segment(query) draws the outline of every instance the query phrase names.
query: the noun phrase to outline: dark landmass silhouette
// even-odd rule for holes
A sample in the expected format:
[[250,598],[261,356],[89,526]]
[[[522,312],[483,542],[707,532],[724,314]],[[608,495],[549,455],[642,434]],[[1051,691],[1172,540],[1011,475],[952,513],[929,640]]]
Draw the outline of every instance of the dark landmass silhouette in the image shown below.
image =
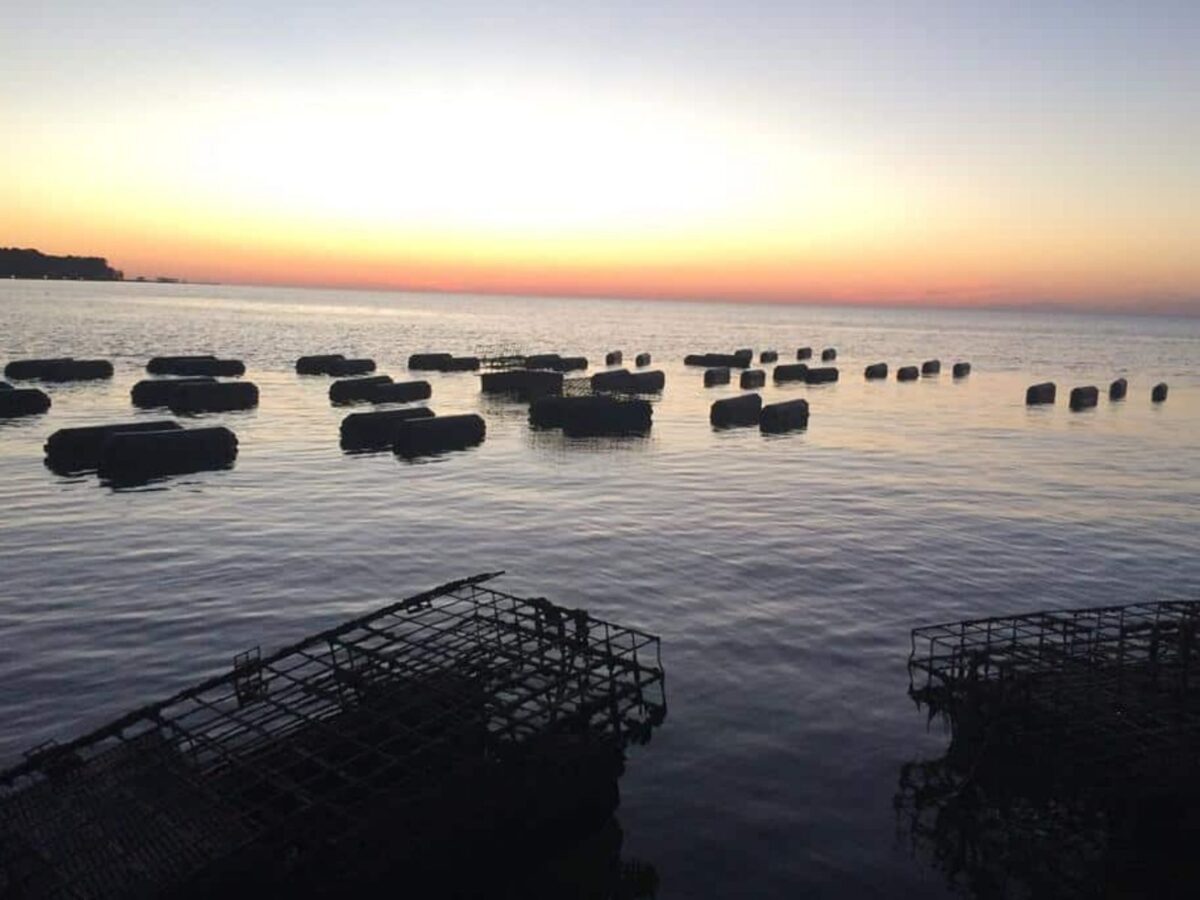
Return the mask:
[[56,256],[44,254],[37,250],[29,248],[0,248],[0,278],[29,278],[112,281],[124,280],[123,272],[110,266],[104,257]]

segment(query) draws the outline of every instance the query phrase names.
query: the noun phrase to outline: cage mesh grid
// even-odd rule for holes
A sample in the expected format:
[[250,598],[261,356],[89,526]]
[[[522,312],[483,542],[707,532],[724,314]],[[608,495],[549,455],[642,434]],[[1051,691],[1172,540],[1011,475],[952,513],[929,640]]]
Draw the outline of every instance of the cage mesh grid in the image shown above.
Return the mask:
[[981,619],[914,629],[909,666],[911,695],[934,715],[943,715],[955,731],[1002,722],[1008,737],[1034,742],[1042,738],[1076,762],[1155,767],[1166,757],[1190,758],[1190,742],[1200,736],[1200,692],[1196,683],[1200,658],[1200,601],[1165,601]]
[[257,648],[237,657],[232,671],[121,718],[68,744],[37,747],[24,762],[0,774],[0,884],[30,896],[94,897],[127,893],[131,884],[167,886],[216,859],[319,823],[323,840],[355,830],[360,808],[385,789],[390,802],[402,804],[452,777],[498,765],[507,750],[560,734],[621,747],[646,740],[665,715],[664,679],[658,638],[534,598],[520,598],[485,585],[496,573],[453,582],[332,629],[264,658]]

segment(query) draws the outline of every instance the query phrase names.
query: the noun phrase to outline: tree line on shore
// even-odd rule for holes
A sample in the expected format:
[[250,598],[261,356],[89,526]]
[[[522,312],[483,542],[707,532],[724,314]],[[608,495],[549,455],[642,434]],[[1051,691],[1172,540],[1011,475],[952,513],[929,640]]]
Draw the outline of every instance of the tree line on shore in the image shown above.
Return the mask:
[[32,248],[0,248],[0,278],[22,278],[118,281],[124,278],[123,272],[110,266],[106,258],[68,255],[64,256],[49,255]]

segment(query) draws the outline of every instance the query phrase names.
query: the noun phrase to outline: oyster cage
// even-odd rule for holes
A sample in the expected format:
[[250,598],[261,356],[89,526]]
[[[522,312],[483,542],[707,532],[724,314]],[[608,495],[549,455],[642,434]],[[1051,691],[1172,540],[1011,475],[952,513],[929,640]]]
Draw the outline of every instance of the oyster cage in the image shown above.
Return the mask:
[[910,695],[933,716],[944,718],[960,746],[976,741],[1024,746],[1044,763],[1061,758],[1066,768],[1082,774],[1089,765],[1104,765],[1152,777],[1171,777],[1196,768],[1200,738],[1200,601],[1165,601],[981,619],[914,629],[909,663]]
[[517,597],[486,585],[500,573],[487,573],[443,585],[319,633],[265,657],[258,648],[236,656],[231,671],[139,709],[68,743],[41,745],[0,776],[0,895],[55,897],[206,895],[236,877],[264,888],[305,870],[326,875],[330,860],[355,847],[354,867],[364,864],[363,848],[374,845],[379,857],[419,860],[425,851],[519,813],[522,824],[542,810],[548,821],[571,807],[569,797],[614,799],[625,747],[646,742],[667,714],[659,638],[538,599]]

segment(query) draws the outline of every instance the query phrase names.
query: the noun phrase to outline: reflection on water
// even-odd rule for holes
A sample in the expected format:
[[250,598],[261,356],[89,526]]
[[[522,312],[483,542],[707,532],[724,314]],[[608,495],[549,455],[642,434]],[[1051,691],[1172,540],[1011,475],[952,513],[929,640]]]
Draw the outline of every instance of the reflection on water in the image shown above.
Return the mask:
[[[939,757],[944,740],[926,732],[894,685],[905,681],[903,652],[912,626],[1013,610],[1177,596],[1200,583],[1200,321],[1110,317],[405,295],[226,287],[0,283],[0,357],[72,355],[113,359],[112,381],[49,387],[55,405],[47,416],[0,423],[0,759],[123,711],[144,697],[167,694],[198,674],[224,671],[229,646],[282,645],[396,596],[397,590],[484,569],[508,569],[515,590],[544,595],[662,635],[672,680],[672,719],[622,781],[623,853],[655,863],[662,897],[940,896],[945,880],[896,844],[891,803],[903,761]],[[390,452],[346,456],[338,445],[343,410],[329,405],[329,379],[296,376],[298,356],[333,351],[376,359],[379,373],[405,377],[408,354],[420,351],[471,353],[492,347],[586,355],[595,365],[607,350],[650,351],[667,379],[647,438],[579,441],[529,429],[527,406],[481,395],[476,375],[432,373],[430,407],[440,414],[480,412],[488,422],[486,443],[428,464],[405,465]],[[143,490],[111,491],[92,477],[60,479],[42,466],[42,444],[56,428],[160,417],[131,407],[130,392],[151,355],[211,352],[244,359],[261,395],[258,410],[198,416],[189,424],[224,424],[239,435],[239,456],[232,470],[172,478]],[[766,437],[756,429],[711,430],[709,404],[741,393],[735,385],[707,389],[683,356],[696,351],[776,348],[786,363],[801,346],[838,347],[837,384],[765,384],[762,401],[809,400],[808,430]],[[881,360],[892,366],[934,358],[972,361],[971,375],[866,382],[862,367]],[[1129,398],[1071,414],[1064,400],[1071,385],[1107,383],[1126,376]],[[1063,398],[1054,408],[1026,409],[1025,387],[1054,379]],[[1149,403],[1151,384],[1170,382],[1167,403]]]

